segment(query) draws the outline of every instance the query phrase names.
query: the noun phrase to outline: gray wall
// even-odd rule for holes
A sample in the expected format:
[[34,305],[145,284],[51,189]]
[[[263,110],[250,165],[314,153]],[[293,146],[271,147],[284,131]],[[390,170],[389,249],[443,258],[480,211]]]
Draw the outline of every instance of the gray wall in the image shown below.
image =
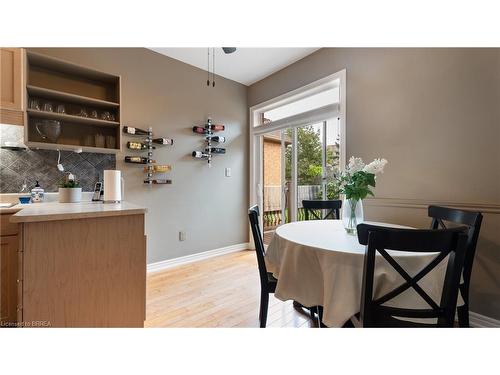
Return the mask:
[[[236,244],[248,242],[248,227],[246,216],[248,197],[248,130],[247,90],[245,86],[218,76],[215,88],[208,88],[204,71],[148,50],[135,48],[67,49],[44,48],[35,50],[87,66],[122,76],[122,124],[142,128],[153,127],[156,135],[174,138],[174,146],[155,150],[155,158],[158,162],[171,164],[173,169],[169,176],[174,181],[172,185],[147,187],[143,183],[144,175],[141,167],[123,163],[125,151],[117,156],[117,169],[123,170],[125,181],[125,200],[148,207],[146,230],[148,238],[148,263],[169,259]],[[227,154],[214,157],[212,169],[208,168],[207,163],[192,158],[190,153],[201,148],[203,138],[192,133],[191,126],[203,124],[208,115],[215,121],[226,124]],[[183,243],[178,240],[178,230],[187,231],[187,239]],[[232,167],[232,177],[224,177],[224,167]],[[124,137],[123,144],[128,140]]]
[[248,87],[249,107],[343,69],[347,69],[347,118],[346,140],[347,156],[360,156],[367,160],[377,157],[384,157],[390,160],[385,173],[379,179],[375,198],[365,202],[367,219],[393,222],[422,227],[429,225],[425,207],[430,203],[452,204],[465,208],[482,210],[485,214],[473,275],[471,297],[472,310],[500,320],[500,160],[500,49],[373,49],[325,48]]

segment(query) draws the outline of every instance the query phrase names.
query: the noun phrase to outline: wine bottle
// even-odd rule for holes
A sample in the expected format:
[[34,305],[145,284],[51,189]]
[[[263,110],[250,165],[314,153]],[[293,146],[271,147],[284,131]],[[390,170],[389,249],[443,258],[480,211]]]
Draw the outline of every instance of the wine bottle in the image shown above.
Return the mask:
[[151,182],[153,182],[153,184],[172,184],[172,180],[168,179],[155,179]]
[[173,145],[173,139],[163,138],[156,138],[152,140],[153,143],[165,145]]
[[221,124],[215,124],[209,123],[205,125],[205,128],[212,131],[223,131],[225,130],[225,126]]
[[208,130],[202,127],[196,126],[193,127],[193,131],[194,133],[203,134],[207,134],[208,132]]
[[152,165],[151,167],[151,171],[148,167],[144,167],[144,172],[148,172],[150,171],[153,173],[161,173],[170,172],[171,170],[171,166],[169,165]]
[[123,132],[128,134],[135,135],[149,135],[149,132],[145,130],[137,128],[126,126],[123,127]]
[[203,152],[199,151],[193,151],[192,154],[192,156],[196,158],[200,158],[205,159],[209,157],[209,155]]
[[152,163],[156,163],[156,161],[154,160],[149,159],[147,157],[135,156],[125,156],[125,162],[130,163],[143,164],[147,164],[148,162],[148,160]]
[[214,142],[221,143],[225,143],[226,140],[225,137],[221,136],[209,136],[205,139],[210,140]]
[[152,180],[144,180],[144,183],[161,184],[172,184],[172,180],[168,179],[154,179]]
[[[129,142],[131,141],[127,142],[127,147],[128,149],[137,150],[146,150],[148,149],[148,145],[144,143],[140,142]],[[157,148],[153,146],[152,149],[156,149]]]
[[226,149],[225,148],[213,147],[208,147],[204,149],[207,154],[209,152],[213,154],[224,154],[226,153]]

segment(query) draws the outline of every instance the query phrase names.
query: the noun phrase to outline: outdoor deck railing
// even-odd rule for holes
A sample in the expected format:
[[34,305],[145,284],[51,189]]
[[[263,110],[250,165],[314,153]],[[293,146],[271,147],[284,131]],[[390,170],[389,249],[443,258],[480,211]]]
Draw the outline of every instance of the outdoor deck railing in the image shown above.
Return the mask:
[[[288,210],[285,210],[285,220],[283,220],[282,215],[282,210],[273,210],[271,211],[265,211],[263,217],[264,230],[271,230],[284,223],[289,222],[288,217]],[[297,221],[301,221],[305,220],[305,212],[304,208],[299,208],[297,212]]]
[[[272,230],[284,223],[289,222],[288,217],[288,206],[285,210],[285,218],[282,217],[281,204],[281,186],[264,186],[264,209],[263,218],[264,230]],[[298,200],[297,221],[305,220],[305,213],[301,205],[302,200],[306,199],[318,199],[318,195],[320,195],[321,189],[321,185],[298,185]],[[288,194],[286,201],[288,202],[290,198]]]

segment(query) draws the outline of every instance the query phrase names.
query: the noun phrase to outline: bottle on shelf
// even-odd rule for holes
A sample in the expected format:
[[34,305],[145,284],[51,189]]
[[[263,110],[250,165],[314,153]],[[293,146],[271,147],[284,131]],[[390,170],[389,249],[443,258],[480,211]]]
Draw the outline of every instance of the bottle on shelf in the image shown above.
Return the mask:
[[226,139],[225,137],[221,136],[207,136],[207,141],[211,141],[219,143],[225,143]]
[[154,179],[152,180],[144,180],[144,183],[161,184],[172,184],[172,180],[168,179]]
[[170,165],[150,165],[152,166],[147,167],[149,166],[144,167],[144,172],[148,172],[150,171],[153,173],[163,173],[170,172],[172,168],[171,167]]
[[198,126],[194,126],[193,128],[193,132],[195,133],[202,134],[208,134],[208,130],[202,127]]
[[173,145],[173,139],[163,138],[154,138],[156,139],[152,139],[152,142],[157,144],[168,145]]
[[226,149],[225,148],[213,147],[208,147],[206,148],[205,149],[205,153],[207,153],[209,152],[213,154],[224,154],[226,153]]
[[217,124],[207,123],[205,126],[205,128],[211,131],[223,131],[225,130],[225,126],[221,124]]
[[[128,149],[137,150],[146,150],[148,149],[148,145],[146,143],[140,142],[129,142],[131,141],[127,142],[127,147]],[[152,149],[156,149],[157,148],[153,146]]]
[[157,162],[154,160],[148,159],[147,157],[135,156],[125,156],[125,162],[129,163],[142,164],[147,164],[148,162],[155,163]]
[[126,126],[123,127],[123,132],[132,135],[149,135],[149,132],[145,130],[138,128]]
[[193,157],[202,159],[206,159],[210,156],[208,154],[200,151],[193,151],[192,154]]

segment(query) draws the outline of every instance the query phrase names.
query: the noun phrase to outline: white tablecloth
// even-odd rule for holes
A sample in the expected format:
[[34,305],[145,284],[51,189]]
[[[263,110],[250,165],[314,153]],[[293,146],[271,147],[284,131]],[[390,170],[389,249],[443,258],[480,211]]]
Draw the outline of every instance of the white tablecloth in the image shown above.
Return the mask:
[[[315,220],[289,223],[278,227],[266,253],[266,264],[268,269],[278,280],[275,296],[282,300],[294,300],[307,307],[323,305],[323,323],[330,327],[340,327],[355,314],[360,311],[360,307],[365,246],[359,244],[357,237],[347,234],[340,220]],[[376,261],[374,293],[376,297],[384,294],[401,284],[405,280],[377,253]],[[439,305],[447,261],[447,257],[434,270],[419,281],[419,284]],[[421,254],[397,252],[396,261],[412,276],[417,273],[435,257],[436,253]],[[386,304],[390,306],[422,308],[429,308],[428,304],[411,288]],[[378,225],[397,226],[388,224],[374,223]]]

